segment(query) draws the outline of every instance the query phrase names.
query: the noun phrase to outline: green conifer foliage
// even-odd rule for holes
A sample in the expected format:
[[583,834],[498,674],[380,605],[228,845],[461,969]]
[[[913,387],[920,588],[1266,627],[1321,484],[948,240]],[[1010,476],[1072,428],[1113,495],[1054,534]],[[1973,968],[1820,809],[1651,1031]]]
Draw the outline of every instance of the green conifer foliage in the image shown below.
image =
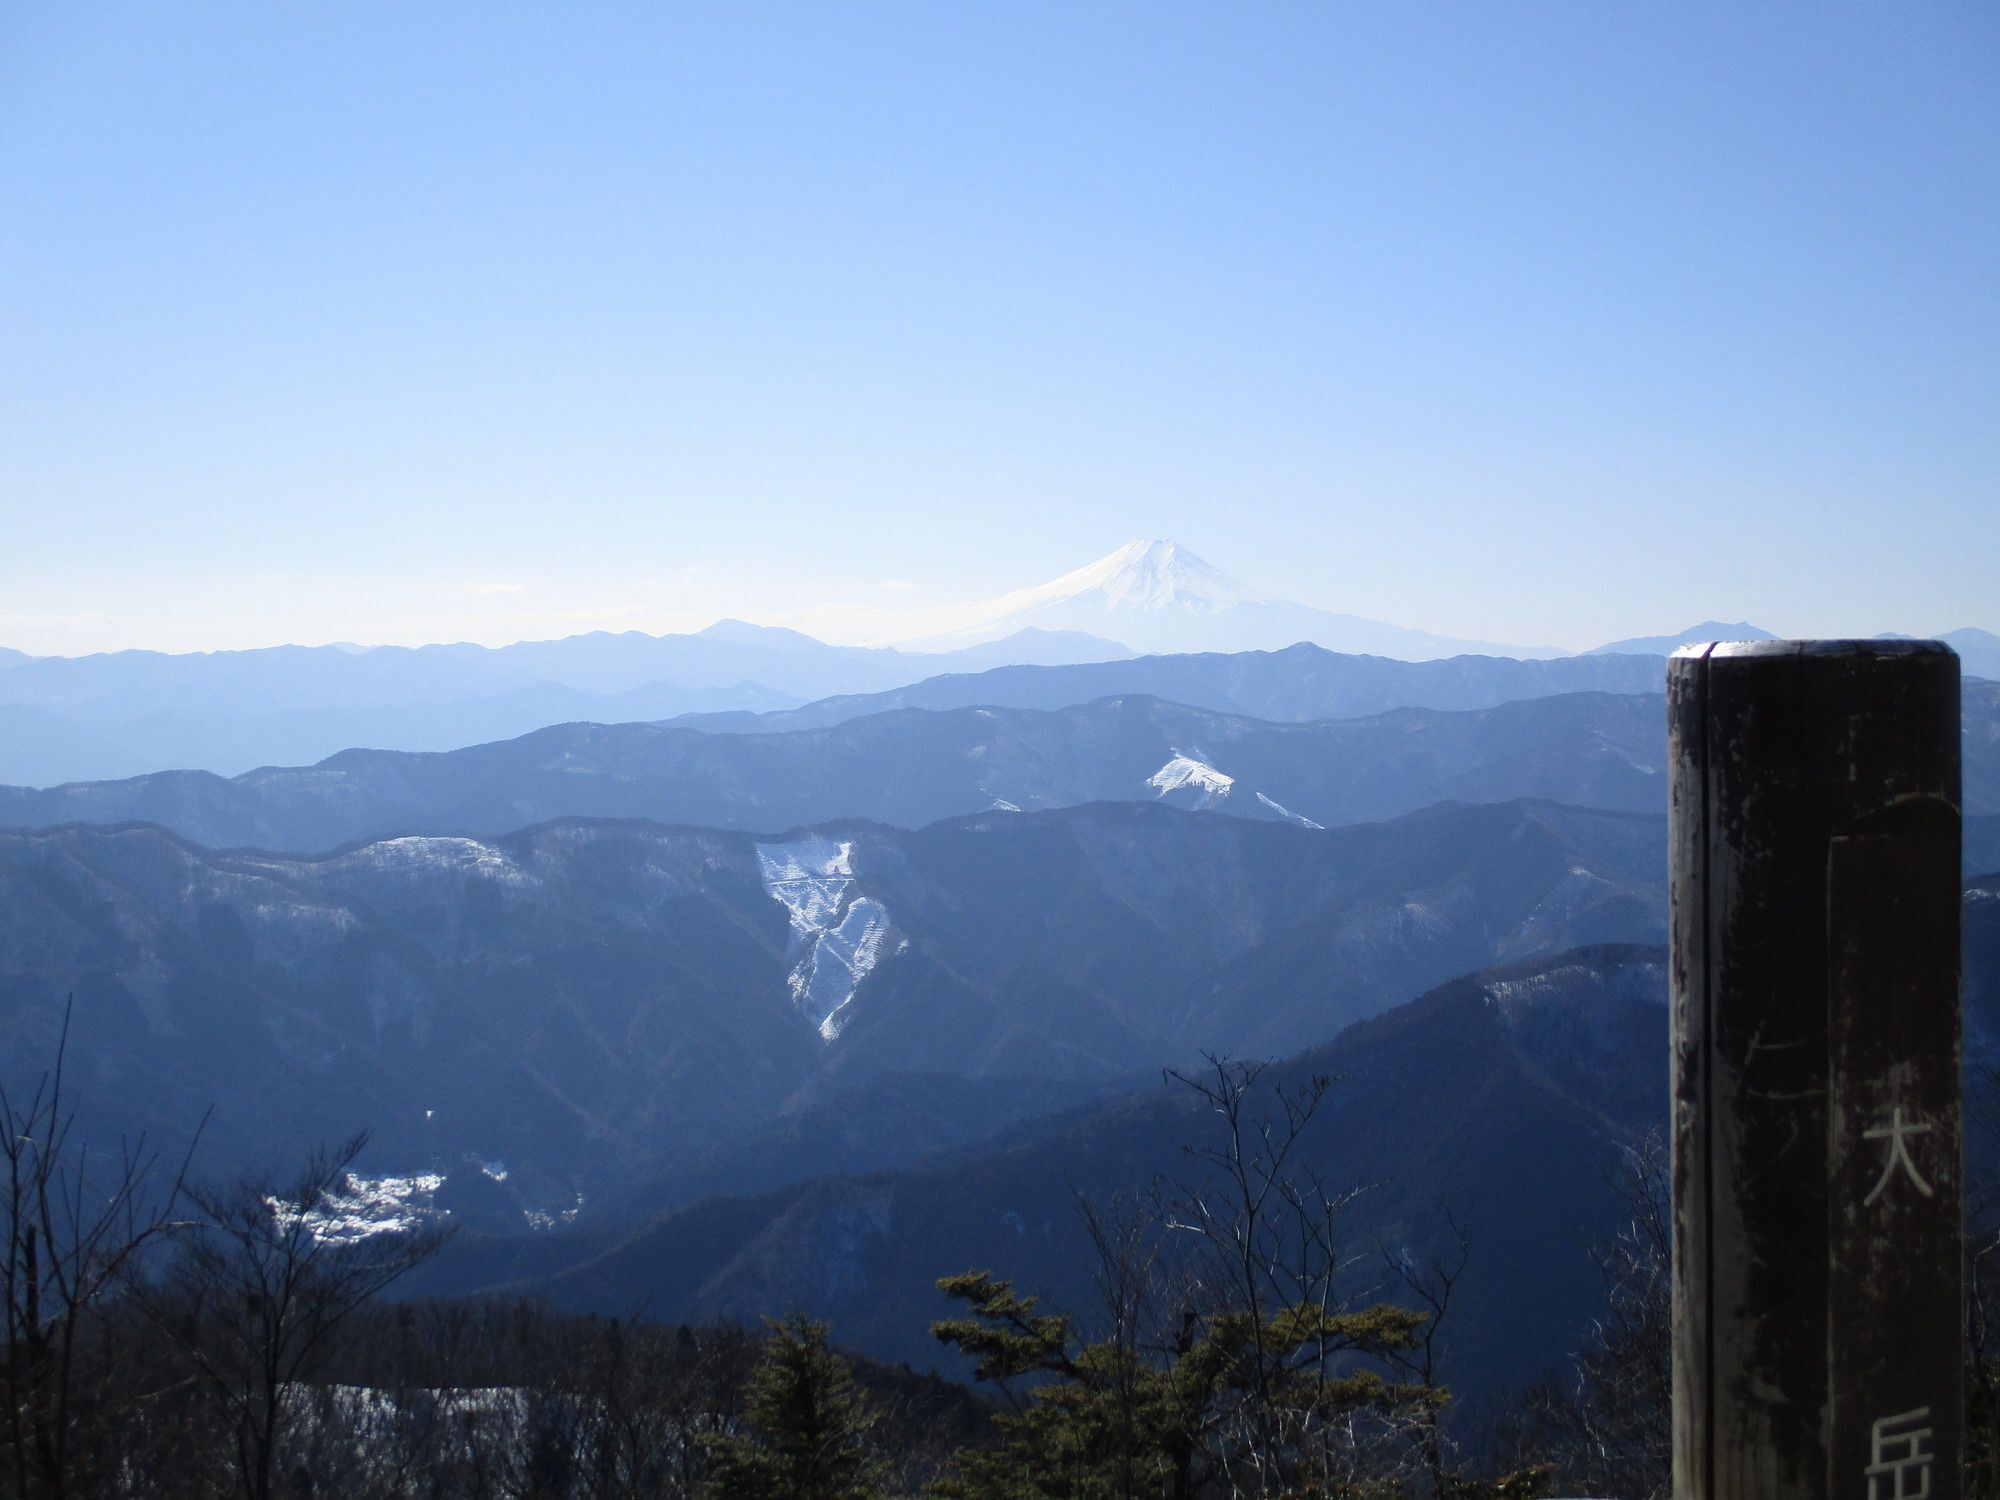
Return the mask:
[[973,1270],[938,1283],[969,1314],[932,1325],[935,1336],[973,1358],[979,1378],[998,1384],[1013,1403],[997,1447],[966,1452],[938,1492],[962,1500],[1320,1500],[1482,1494],[1451,1467],[1438,1423],[1449,1394],[1436,1382],[1433,1344],[1464,1259],[1424,1267],[1399,1259],[1390,1264],[1424,1309],[1369,1299],[1366,1281],[1348,1289],[1342,1271],[1356,1259],[1342,1243],[1338,1214],[1353,1195],[1330,1189],[1312,1166],[1315,1116],[1333,1080],[1318,1075],[1290,1082],[1262,1067],[1213,1058],[1201,1074],[1170,1073],[1211,1133],[1187,1145],[1185,1175],[1158,1179],[1147,1193],[1077,1203],[1097,1253],[1098,1325],[1086,1334],[989,1272]]
[[[1332,1315],[1310,1308],[1284,1308],[1256,1331],[1240,1312],[1188,1317],[1172,1347],[1144,1352],[1113,1339],[1074,1346],[1067,1318],[1037,1314],[1034,1301],[983,1271],[941,1279],[940,1290],[969,1304],[971,1316],[935,1323],[935,1336],[974,1357],[981,1379],[1039,1378],[1019,1412],[998,1419],[1007,1438],[996,1449],[969,1452],[937,1493],[958,1500],[1185,1500],[1214,1491],[1242,1433],[1259,1433],[1278,1444],[1327,1443],[1351,1413],[1403,1411],[1444,1401],[1442,1391],[1386,1378],[1376,1368],[1345,1368],[1339,1356],[1387,1357],[1411,1347],[1422,1315],[1382,1303]],[[1311,1455],[1258,1454],[1264,1466],[1312,1470]]]
[[881,1467],[866,1439],[875,1419],[845,1360],[828,1345],[829,1326],[796,1313],[771,1324],[766,1349],[750,1381],[745,1429],[713,1440],[708,1494],[715,1500],[874,1500],[881,1483]]

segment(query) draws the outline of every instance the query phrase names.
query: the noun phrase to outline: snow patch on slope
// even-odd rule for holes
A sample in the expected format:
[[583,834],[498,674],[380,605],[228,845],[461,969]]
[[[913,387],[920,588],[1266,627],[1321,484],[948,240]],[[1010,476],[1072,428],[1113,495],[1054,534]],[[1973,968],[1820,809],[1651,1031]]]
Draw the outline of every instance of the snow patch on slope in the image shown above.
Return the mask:
[[1614,890],[1610,882],[1581,866],[1573,866],[1541,898],[1503,945],[1503,951],[1514,952],[1551,944],[1559,935],[1563,924],[1580,912],[1589,902],[1602,899]]
[[531,884],[531,879],[504,851],[470,838],[443,836],[406,836],[376,841],[337,858],[337,863],[371,866],[389,872],[426,873],[478,876],[512,885]]
[[1294,813],[1260,791],[1254,794],[1258,802],[1282,819],[1311,830],[1323,831],[1324,826],[1302,815]]
[[585,1201],[584,1195],[580,1191],[574,1195],[573,1205],[567,1208],[552,1211],[544,1209],[523,1208],[523,1214],[529,1230],[539,1232],[548,1231],[573,1223],[580,1213]]
[[852,843],[815,836],[800,840],[755,846],[762,880],[767,892],[787,908],[795,932],[808,937],[821,932],[830,924],[852,882]]
[[1601,1009],[1601,1002],[1660,1006],[1667,1003],[1667,971],[1665,965],[1651,960],[1598,966],[1577,962],[1518,979],[1490,981],[1485,987],[1486,1004],[1500,1015],[1512,1031],[1538,1008],[1564,1003],[1586,1003]]
[[840,1033],[846,1019],[844,1013],[861,981],[876,966],[892,930],[886,909],[875,899],[861,896],[852,903],[839,923],[818,934],[808,954],[788,979],[794,1002],[817,1026],[824,1040],[833,1041]]
[[755,846],[765,890],[788,910],[795,939],[805,950],[787,978],[792,1000],[829,1043],[838,1037],[848,1018],[846,1012],[861,981],[878,965],[894,932],[886,907],[872,897],[853,895],[852,842],[816,837]]
[[[1200,811],[1215,809],[1232,798],[1237,791],[1235,778],[1177,748],[1171,759],[1147,780],[1147,785],[1155,789],[1157,798],[1187,810]],[[1322,830],[1322,825],[1293,812],[1262,792],[1253,792],[1255,803],[1277,820],[1313,830]],[[1248,808],[1240,800],[1232,806]]]
[[1149,778],[1147,784],[1155,788],[1160,797],[1185,792],[1192,798],[1192,806],[1199,810],[1229,795],[1234,785],[1234,778],[1201,761],[1176,751],[1173,757]]
[[301,1224],[316,1242],[335,1245],[351,1245],[379,1235],[408,1233],[445,1217],[444,1211],[435,1207],[434,1200],[445,1179],[441,1173],[370,1177],[349,1173],[339,1186],[325,1193],[301,1212],[298,1205],[275,1197],[266,1201],[281,1228]]

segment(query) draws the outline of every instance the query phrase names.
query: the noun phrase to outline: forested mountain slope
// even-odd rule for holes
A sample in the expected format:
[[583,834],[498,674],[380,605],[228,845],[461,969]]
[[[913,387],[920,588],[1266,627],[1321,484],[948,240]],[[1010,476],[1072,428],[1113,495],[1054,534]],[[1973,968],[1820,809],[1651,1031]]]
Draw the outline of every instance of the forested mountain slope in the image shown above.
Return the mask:
[[1273,1055],[1308,1045],[1460,971],[1585,941],[1658,938],[1662,930],[1663,819],[1516,803],[1435,808],[1399,821],[1323,831],[1126,804],[960,820],[913,832],[845,823],[775,839],[630,822],[558,822],[491,840],[396,838],[317,858],[205,851],[145,824],[0,835],[0,1082],[21,1087],[50,1057],[65,998],[75,996],[72,1084],[98,1135],[144,1129],[169,1140],[216,1106],[204,1154],[224,1165],[290,1157],[365,1124],[376,1131],[371,1171],[444,1173],[444,1196],[516,1221],[598,1195],[636,1164],[697,1150],[880,1073],[1110,1081],[1209,1049]]
[[[1614,1231],[1622,1207],[1611,1181],[1623,1153],[1664,1120],[1667,1029],[1665,951],[1656,947],[1597,947],[1456,979],[1271,1069],[1261,1081],[1261,1108],[1272,1108],[1270,1091],[1328,1073],[1335,1082],[1299,1148],[1297,1168],[1319,1173],[1333,1191],[1362,1190],[1340,1219],[1356,1294],[1393,1295],[1382,1252],[1449,1258],[1454,1247],[1446,1211],[1469,1234],[1472,1254],[1445,1330],[1445,1380],[1476,1406],[1536,1377],[1561,1359],[1596,1309],[1589,1243]],[[669,1208],[635,1233],[598,1225],[567,1241],[576,1260],[563,1264],[561,1236],[535,1244],[466,1241],[426,1279],[427,1289],[526,1288],[571,1306],[620,1311],[641,1305],[661,1319],[746,1318],[791,1305],[833,1320],[846,1343],[891,1358],[955,1369],[927,1335],[928,1322],[948,1310],[932,1283],[940,1275],[981,1267],[1043,1293],[1052,1307],[1092,1314],[1096,1260],[1075,1203],[1077,1193],[1100,1201],[1199,1173],[1185,1148],[1213,1142],[1216,1119],[1186,1088],[1155,1082],[902,1171],[820,1179],[745,1198],[713,1198]]]
[[[1360,1189],[1340,1220],[1358,1294],[1396,1294],[1383,1253],[1450,1262],[1460,1226],[1471,1253],[1444,1330],[1444,1380],[1486,1413],[1559,1363],[1599,1310],[1600,1288],[1588,1252],[1630,1212],[1618,1176],[1626,1154],[1666,1124],[1669,979],[1663,947],[1608,945],[1543,956],[1450,981],[1271,1068],[1261,1081],[1264,1118],[1277,1109],[1272,1092],[1324,1075],[1333,1083],[1293,1162],[1337,1193]],[[1097,1260],[1076,1206],[1079,1195],[1103,1205],[1161,1182],[1202,1180],[1186,1148],[1215,1143],[1216,1117],[1183,1086],[1150,1082],[897,1171],[826,1177],[744,1197],[689,1198],[658,1178],[655,1217],[634,1231],[599,1218],[568,1238],[468,1240],[434,1270],[433,1288],[512,1288],[603,1311],[640,1304],[664,1318],[745,1317],[793,1305],[834,1320],[847,1341],[888,1357],[955,1369],[924,1333],[947,1306],[932,1285],[938,1275],[979,1267],[1044,1293],[1050,1306],[1091,1316]],[[1965,894],[1969,1119],[1991,1118],[2000,1049],[2000,880],[1971,882]],[[1968,1147],[1991,1160],[1997,1143],[1982,1137]]]

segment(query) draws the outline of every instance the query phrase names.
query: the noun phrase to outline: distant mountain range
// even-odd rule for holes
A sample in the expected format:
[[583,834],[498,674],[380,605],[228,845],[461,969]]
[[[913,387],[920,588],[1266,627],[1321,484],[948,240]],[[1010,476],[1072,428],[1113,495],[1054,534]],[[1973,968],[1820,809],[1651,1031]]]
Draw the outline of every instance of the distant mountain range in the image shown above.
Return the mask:
[[[502,742],[439,754],[349,750],[309,768],[261,770],[229,780],[189,771],[39,790],[0,787],[0,828],[148,820],[205,845],[308,853],[389,834],[494,834],[566,816],[629,817],[768,833],[849,816],[909,827],[986,811],[1042,810],[1098,801],[1157,802],[1192,810],[1324,826],[1390,818],[1445,800],[1492,802],[1531,797],[1614,811],[1665,811],[1665,710],[1661,695],[1581,693],[1452,712],[1410,708],[1354,719],[1281,724],[1133,695],[1051,710],[999,708],[897,709],[820,728],[720,735],[666,725],[563,725]],[[1965,808],[1974,815],[2000,813],[2000,684],[1972,682],[1963,696]]]
[[[1403,707],[1467,708],[1564,691],[1652,691],[1661,685],[1642,663],[1690,640],[1767,635],[1754,625],[1707,622],[1679,634],[1615,642],[1590,655],[1641,657],[1625,667],[1536,672],[1562,653],[1451,638],[1281,601],[1235,580],[1173,541],[1135,542],[1055,580],[970,608],[966,627],[906,649],[831,646],[795,631],[725,620],[695,634],[600,633],[493,648],[468,644],[364,648],[344,645],[184,654],[125,651],[76,658],[36,657],[0,648],[0,784],[46,786],[183,769],[233,775],[267,766],[311,764],[344,749],[451,750],[570,722],[616,723],[683,719],[711,731],[741,726],[746,715],[805,708],[801,723],[823,724],[897,705],[880,694],[925,683],[906,705],[1060,707],[1111,694],[1139,693],[1271,719],[1339,717]],[[1129,660],[1135,653],[1215,659],[1268,651],[1301,680],[1295,690],[1257,693],[1251,666],[1241,691],[1220,691],[1211,665],[1100,675],[1086,692],[1070,681],[1050,692],[995,678],[971,698],[929,679],[959,678],[1009,666],[1080,666]],[[1972,675],[2000,678],[2000,636],[1969,629],[1948,634]],[[1301,643],[1351,661],[1335,684],[1311,657],[1291,654]],[[1441,670],[1414,675],[1398,670],[1415,662]]]
[[0,827],[149,820],[205,845],[309,852],[397,833],[493,835],[563,816],[630,817],[771,833],[839,817],[862,817],[909,828],[990,810],[1034,811],[1097,801],[1145,801],[1248,817],[1327,826],[1401,815],[1441,800],[1500,801],[1531,796],[1623,811],[1664,811],[1664,698],[1584,693],[1457,714],[1409,708],[1361,720],[1282,725],[1132,696],[1061,709],[895,710],[822,729],[727,735],[645,724],[556,726],[518,739],[441,754],[352,750],[306,769],[258,771],[230,780],[189,771],[35,791],[0,787]]
[[1683,646],[1713,641],[1757,641],[1775,639],[1771,632],[1745,622],[1727,623],[1710,620],[1672,635],[1638,637],[1612,642],[1593,649],[1589,655],[1628,654],[1666,656]]
[[133,650],[71,659],[0,653],[0,783],[40,785],[186,768],[233,774],[266,765],[308,763],[353,746],[423,750],[452,749],[564,722],[654,720],[700,710],[775,708],[845,692],[880,690],[946,671],[978,671],[999,664],[1101,661],[1131,654],[1113,641],[1035,630],[941,654],[829,645],[797,632],[725,621],[693,635],[595,634],[496,648],[462,644],[409,648],[293,647],[178,655]]
[[[828,699],[802,708],[759,714],[690,715],[671,723],[712,733],[761,733],[824,728],[891,711],[917,708],[940,711],[976,706],[1053,709],[1110,696],[1147,695],[1190,706],[1274,722],[1360,717],[1403,707],[1465,711],[1577,693],[1658,694],[1663,686],[1663,658],[1645,655],[1592,655],[1537,661],[1468,656],[1418,664],[1342,655],[1301,644],[1281,652],[1139,658],[1121,662],[1045,668],[1003,668],[980,674],[939,677],[886,693]],[[1966,805],[1976,811],[1994,808],[2000,793],[2000,683],[1968,677],[1963,694]],[[1552,715],[1550,733],[1560,736],[1563,719]],[[1581,792],[1558,794],[1580,800]]]
[[1939,638],[1959,653],[1964,675],[2000,681],[2000,635],[1980,629],[1966,628],[1945,632]]
[[821,728],[894,709],[1017,708],[1055,709],[1113,696],[1145,695],[1200,708],[1278,722],[1357,717],[1407,707],[1462,711],[1575,692],[1660,693],[1665,686],[1661,660],[1648,656],[1588,656],[1539,660],[1470,656],[1418,662],[1337,653],[1306,643],[1281,650],[1160,656],[1066,666],[997,668],[975,674],[947,674],[886,692],[838,696],[791,710],[685,715],[671,722],[713,733]]
[[[1666,656],[1682,646],[1714,641],[1756,641],[1776,639],[1771,632],[1744,622],[1729,623],[1706,621],[1673,635],[1639,637],[1607,643],[1586,654],[1634,654]],[[1970,628],[1947,631],[1938,638],[1958,652],[1965,676],[2000,681],[2000,636],[1988,631]],[[1906,636],[1890,633],[1876,639],[1910,639]]]

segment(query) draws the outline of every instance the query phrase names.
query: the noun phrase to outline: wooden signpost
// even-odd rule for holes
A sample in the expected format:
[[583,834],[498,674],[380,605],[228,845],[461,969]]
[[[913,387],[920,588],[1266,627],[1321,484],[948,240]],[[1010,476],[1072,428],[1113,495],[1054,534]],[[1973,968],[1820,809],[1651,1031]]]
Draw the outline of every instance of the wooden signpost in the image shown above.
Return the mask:
[[1690,1500],[1958,1500],[1962,1459],[1959,917],[1960,857],[1959,663],[1946,647],[1924,642],[1765,642],[1684,648],[1669,664],[1674,1034],[1674,1497]]

